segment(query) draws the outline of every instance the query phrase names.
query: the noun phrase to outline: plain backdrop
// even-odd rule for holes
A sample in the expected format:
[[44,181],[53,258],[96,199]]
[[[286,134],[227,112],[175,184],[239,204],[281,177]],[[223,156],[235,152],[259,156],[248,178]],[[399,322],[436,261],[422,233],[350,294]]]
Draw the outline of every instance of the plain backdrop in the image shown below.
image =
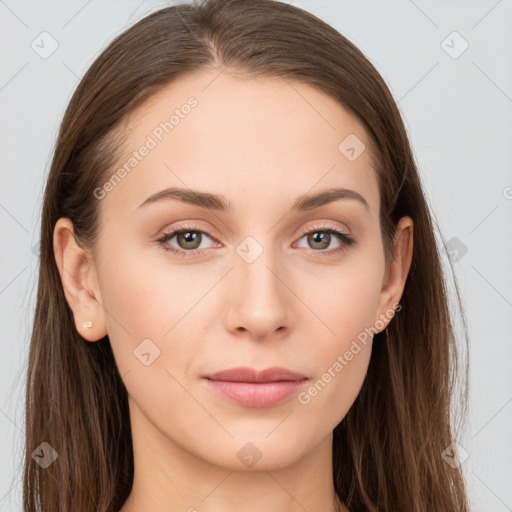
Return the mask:
[[[445,264],[451,258],[466,309],[470,339],[470,413],[466,432],[457,439],[468,455],[463,464],[474,512],[503,512],[512,510],[512,371],[512,121],[512,0],[445,1],[421,0],[370,1],[340,0],[293,0],[293,5],[306,9],[336,28],[364,52],[389,85],[403,115],[428,199],[446,244]],[[0,202],[1,250],[0,281],[0,454],[0,511],[21,511],[21,458],[23,446],[25,373],[36,291],[40,216],[42,195],[62,114],[82,75],[106,44],[140,18],[171,2],[83,0],[52,1],[0,0],[0,171],[1,175]]]

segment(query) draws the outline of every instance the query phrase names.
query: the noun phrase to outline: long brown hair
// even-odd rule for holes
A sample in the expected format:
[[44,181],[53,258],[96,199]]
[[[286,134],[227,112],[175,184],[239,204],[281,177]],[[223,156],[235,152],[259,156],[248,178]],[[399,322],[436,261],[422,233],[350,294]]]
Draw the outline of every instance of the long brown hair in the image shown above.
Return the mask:
[[[333,432],[333,485],[339,498],[353,512],[463,512],[469,510],[461,466],[447,464],[441,454],[457,439],[453,432],[456,416],[450,407],[455,397],[461,423],[467,413],[467,365],[461,368],[440,251],[436,243],[434,224],[422,187],[404,125],[393,97],[377,70],[351,42],[323,21],[301,9],[273,0],[205,0],[164,8],[145,17],[112,41],[88,69],[71,99],[61,125],[45,191],[41,225],[40,262],[36,309],[30,348],[26,394],[26,426],[23,497],[24,511],[118,511],[130,493],[133,476],[133,455],[127,392],[116,366],[108,337],[95,343],[85,342],[77,331],[64,293],[53,253],[53,228],[61,216],[72,220],[77,241],[93,251],[98,234],[98,203],[93,191],[105,181],[120,154],[123,119],[155,93],[190,70],[230,68],[254,77],[271,76],[313,85],[332,96],[365,125],[371,144],[372,164],[378,176],[381,203],[380,222],[387,263],[391,261],[395,225],[403,215],[414,220],[414,253],[399,312],[384,332],[375,335],[367,377],[351,409]],[[43,443],[47,443],[59,455],[56,461],[44,470],[31,455]],[[460,368],[465,370],[461,396],[454,394]],[[462,313],[464,339],[467,343],[466,322]],[[462,310],[461,300],[456,286],[456,297]]]

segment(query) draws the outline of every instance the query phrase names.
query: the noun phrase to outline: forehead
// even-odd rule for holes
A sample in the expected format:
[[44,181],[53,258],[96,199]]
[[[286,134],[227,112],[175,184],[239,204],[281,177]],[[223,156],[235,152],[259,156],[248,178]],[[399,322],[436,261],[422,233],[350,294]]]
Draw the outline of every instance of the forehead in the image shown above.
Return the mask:
[[[224,70],[204,70],[183,75],[154,95],[128,117],[123,126],[127,133],[122,158],[118,165],[124,165],[132,153],[145,145],[152,148],[136,164],[111,199],[123,189],[125,193],[142,199],[166,186],[187,186],[230,197],[236,208],[238,194],[241,200],[250,199],[275,199],[277,191],[292,199],[309,191],[338,186],[355,189],[364,196],[373,209],[378,202],[378,190],[375,172],[370,165],[369,142],[363,124],[330,95],[311,85],[276,77],[250,78]],[[361,154],[355,158],[348,158],[346,152],[351,146]]]

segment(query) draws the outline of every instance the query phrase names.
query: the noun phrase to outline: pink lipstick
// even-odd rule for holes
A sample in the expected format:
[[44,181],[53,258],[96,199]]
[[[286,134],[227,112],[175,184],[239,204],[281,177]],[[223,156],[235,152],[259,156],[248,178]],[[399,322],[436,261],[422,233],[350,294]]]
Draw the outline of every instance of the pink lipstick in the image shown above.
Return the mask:
[[282,367],[274,367],[260,371],[250,368],[235,368],[214,373],[203,378],[208,387],[230,399],[244,406],[258,408],[274,406],[281,403],[299,391],[309,379],[305,376]]

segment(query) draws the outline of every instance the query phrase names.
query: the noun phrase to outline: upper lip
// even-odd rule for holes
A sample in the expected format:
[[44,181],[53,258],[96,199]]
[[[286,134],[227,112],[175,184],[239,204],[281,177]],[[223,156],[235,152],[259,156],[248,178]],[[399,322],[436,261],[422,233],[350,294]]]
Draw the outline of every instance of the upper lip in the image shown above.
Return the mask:
[[275,367],[264,369],[259,371],[255,369],[246,367],[240,367],[221,371],[205,376],[205,378],[212,380],[216,380],[240,382],[266,382],[289,381],[297,381],[307,379],[306,376],[282,367]]

